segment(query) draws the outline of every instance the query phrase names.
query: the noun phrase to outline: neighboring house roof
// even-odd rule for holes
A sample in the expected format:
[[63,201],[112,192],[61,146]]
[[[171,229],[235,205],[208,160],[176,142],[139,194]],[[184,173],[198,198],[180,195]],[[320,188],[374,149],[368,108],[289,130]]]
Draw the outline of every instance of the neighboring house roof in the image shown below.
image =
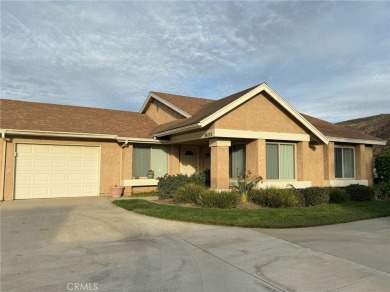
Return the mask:
[[339,140],[337,138],[343,138],[360,140],[375,141],[384,141],[384,140],[364,133],[357,130],[334,124],[325,121],[320,119],[316,118],[303,114],[300,114],[315,127],[331,140]]
[[38,131],[83,133],[116,135],[126,137],[151,138],[151,132],[158,124],[144,114],[124,111],[93,108],[85,107],[60,105],[43,103],[28,102],[2,99],[0,102],[0,129],[25,130]]
[[187,113],[192,116],[196,114],[206,106],[216,101],[214,100],[206,99],[194,97],[178,95],[164,93],[158,92],[150,92],[162,98],[177,107],[181,109]]

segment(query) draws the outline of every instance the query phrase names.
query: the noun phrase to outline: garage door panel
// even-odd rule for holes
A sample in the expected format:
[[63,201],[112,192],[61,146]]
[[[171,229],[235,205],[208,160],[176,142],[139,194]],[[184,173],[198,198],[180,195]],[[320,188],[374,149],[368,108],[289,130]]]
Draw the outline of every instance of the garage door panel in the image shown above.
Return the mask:
[[51,145],[35,145],[35,154],[39,155],[43,154],[48,155],[51,153]]
[[48,145],[18,144],[17,149],[16,163],[15,194],[15,199],[40,198],[63,197],[94,196],[99,196],[99,186],[100,152],[99,147],[78,146]]
[[62,169],[67,167],[67,160],[63,159],[53,159],[52,162],[52,167],[54,168],[58,168]]
[[98,169],[99,165],[98,161],[96,160],[85,160],[84,164],[84,168],[90,170],[94,170]]
[[98,150],[100,149],[88,148],[90,149],[85,148],[83,152],[83,155],[86,157],[94,157],[98,156]]
[[50,173],[38,173],[34,175],[34,181],[37,183],[50,183],[51,181],[51,177]]

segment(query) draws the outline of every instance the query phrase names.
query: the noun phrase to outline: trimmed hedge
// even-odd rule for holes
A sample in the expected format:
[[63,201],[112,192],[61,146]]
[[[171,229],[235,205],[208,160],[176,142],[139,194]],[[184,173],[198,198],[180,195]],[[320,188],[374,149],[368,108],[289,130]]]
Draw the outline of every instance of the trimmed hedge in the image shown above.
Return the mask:
[[379,181],[390,182],[390,151],[386,151],[379,154],[375,157],[375,166]]
[[375,186],[374,187],[374,192],[377,199],[382,200],[386,200],[390,199],[390,182],[382,182]]
[[192,183],[200,185],[205,186],[206,182],[206,177],[205,173],[196,173],[190,176],[182,174],[172,175],[167,174],[163,177],[158,179],[158,188],[157,190],[160,201],[162,199],[169,199],[173,197],[179,188],[187,184]]
[[286,207],[292,207],[301,206],[301,200],[298,193],[295,190],[291,189],[267,188],[265,189],[253,190],[250,196],[250,200],[255,203],[262,206],[267,207],[275,208]]
[[329,199],[330,195],[329,188],[315,187],[311,187],[303,189],[301,191],[302,195],[303,194],[305,201],[305,205],[308,206],[313,206],[325,204],[329,203]]
[[330,194],[329,203],[342,203],[346,202],[350,200],[350,198],[346,190],[341,188],[332,188],[334,187],[330,188]]
[[375,196],[374,189],[370,187],[362,185],[355,184],[351,184],[345,188],[351,199],[351,200],[356,201],[369,201],[374,200]]
[[232,191],[223,191],[219,192],[212,190],[208,190],[204,192],[203,192],[199,198],[198,201],[198,205],[205,208],[216,208],[225,209],[236,208],[240,200],[240,197],[238,192]]
[[191,183],[183,186],[179,188],[173,196],[173,201],[176,203],[193,203],[197,204],[198,201],[200,196],[206,191],[205,187],[201,185],[193,183]]

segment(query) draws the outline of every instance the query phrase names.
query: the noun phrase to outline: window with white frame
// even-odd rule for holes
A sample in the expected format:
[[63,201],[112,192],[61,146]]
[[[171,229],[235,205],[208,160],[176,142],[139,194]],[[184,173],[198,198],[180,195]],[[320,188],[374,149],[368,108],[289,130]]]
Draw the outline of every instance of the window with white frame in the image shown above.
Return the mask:
[[138,178],[143,178],[147,177],[148,171],[153,169],[154,173],[154,178],[163,177],[168,171],[168,147],[163,145],[154,145],[150,146],[144,145],[139,145],[133,147],[133,177]]
[[236,178],[240,175],[245,172],[246,164],[246,154],[245,149],[246,145],[244,144],[240,144],[238,145],[232,145],[229,150],[229,177],[232,178]]
[[266,178],[269,180],[295,179],[295,144],[275,143],[266,143]]
[[335,152],[334,150],[335,156],[335,177],[338,178],[354,178],[354,148],[346,147],[335,147]]

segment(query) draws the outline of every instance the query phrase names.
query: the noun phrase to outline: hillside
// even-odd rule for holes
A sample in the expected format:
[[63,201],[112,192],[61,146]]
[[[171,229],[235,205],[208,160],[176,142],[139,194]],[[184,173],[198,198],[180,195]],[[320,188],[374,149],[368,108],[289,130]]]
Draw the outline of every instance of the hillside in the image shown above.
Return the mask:
[[345,121],[336,124],[357,129],[365,133],[388,141],[386,146],[374,146],[374,153],[376,154],[390,149],[390,114],[382,114],[380,115],[372,116],[368,117]]

